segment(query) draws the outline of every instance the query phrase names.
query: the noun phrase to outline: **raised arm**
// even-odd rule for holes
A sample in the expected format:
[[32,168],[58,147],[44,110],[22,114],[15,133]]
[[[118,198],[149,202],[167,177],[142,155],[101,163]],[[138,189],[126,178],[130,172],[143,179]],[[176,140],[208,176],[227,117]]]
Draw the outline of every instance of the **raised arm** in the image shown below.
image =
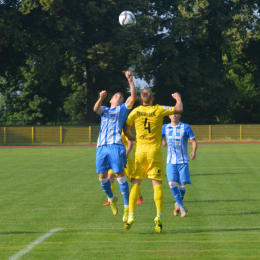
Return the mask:
[[191,139],[193,150],[190,155],[190,159],[193,160],[196,158],[196,152],[198,145],[198,144],[195,138],[194,138],[192,139]]
[[101,114],[103,113],[103,108],[101,107],[103,102],[107,95],[107,92],[106,91],[102,91],[99,93],[99,97],[100,96],[98,100],[95,104],[93,109],[94,111],[95,112],[100,115]]
[[135,86],[133,80],[133,75],[130,71],[126,71],[128,72],[125,72],[125,75],[128,80],[130,86],[130,90],[131,96],[127,98],[126,103],[126,107],[129,109],[131,109],[137,97],[137,94]]
[[175,108],[174,114],[179,114],[183,113],[183,105],[180,94],[176,92],[177,93],[172,94],[172,97],[176,100],[176,104],[174,108]]

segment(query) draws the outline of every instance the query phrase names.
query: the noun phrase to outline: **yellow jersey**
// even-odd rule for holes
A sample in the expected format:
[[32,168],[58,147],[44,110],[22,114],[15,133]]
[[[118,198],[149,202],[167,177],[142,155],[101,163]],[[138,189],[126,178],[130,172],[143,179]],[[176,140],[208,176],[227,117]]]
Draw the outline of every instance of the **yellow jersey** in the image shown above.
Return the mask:
[[161,144],[161,137],[163,122],[163,117],[168,116],[174,114],[174,107],[157,105],[151,106],[145,106],[141,105],[133,110],[130,113],[126,122],[127,125],[131,126],[135,123],[136,135],[136,143],[137,147],[141,146],[145,149],[145,147],[155,149],[160,148]]
[[124,145],[126,148],[127,150],[128,144],[128,139],[123,132],[123,130],[121,134],[122,140],[122,141]]

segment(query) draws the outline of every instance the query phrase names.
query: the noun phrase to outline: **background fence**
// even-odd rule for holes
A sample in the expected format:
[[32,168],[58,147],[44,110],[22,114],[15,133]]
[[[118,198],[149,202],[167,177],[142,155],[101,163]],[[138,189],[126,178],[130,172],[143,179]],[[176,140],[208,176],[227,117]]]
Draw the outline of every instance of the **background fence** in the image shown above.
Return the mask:
[[[95,143],[97,140],[100,128],[99,126],[0,126],[0,144],[58,144],[56,143],[71,144],[76,143],[78,144]],[[256,140],[260,140],[260,125],[191,125],[197,140],[206,141],[235,141]],[[136,130],[132,127],[131,131],[134,135]]]

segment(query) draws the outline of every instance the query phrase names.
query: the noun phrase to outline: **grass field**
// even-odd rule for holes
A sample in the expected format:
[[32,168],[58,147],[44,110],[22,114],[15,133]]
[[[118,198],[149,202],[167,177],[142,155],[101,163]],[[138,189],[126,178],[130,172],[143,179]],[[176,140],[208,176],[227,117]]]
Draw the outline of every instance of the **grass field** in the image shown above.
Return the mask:
[[[105,197],[95,172],[95,147],[28,148],[0,149],[0,259],[39,259],[50,260],[63,259],[217,259],[260,259],[260,144],[236,144],[232,145],[200,145],[198,151],[196,160],[190,163],[192,185],[188,185],[184,203],[189,210],[186,218],[173,217],[174,201],[167,183],[166,176],[164,183],[164,197],[163,230],[161,234],[155,233],[153,220],[156,215],[151,181],[145,179],[142,184],[141,190],[144,200],[143,205],[137,205],[135,217],[136,221],[131,230],[124,230],[122,221],[123,199],[120,194],[118,184],[115,182],[115,193],[119,198],[119,212],[118,216],[113,216],[110,207],[102,207]],[[167,150],[163,148],[164,158]]]

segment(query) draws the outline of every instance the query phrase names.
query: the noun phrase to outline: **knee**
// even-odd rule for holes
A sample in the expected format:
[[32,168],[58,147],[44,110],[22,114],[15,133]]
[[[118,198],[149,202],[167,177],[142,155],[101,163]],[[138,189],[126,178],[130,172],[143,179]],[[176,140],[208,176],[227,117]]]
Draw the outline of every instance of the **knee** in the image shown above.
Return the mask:
[[109,179],[107,178],[109,177],[107,177],[103,179],[99,179],[101,183],[102,184],[103,184],[107,183]]
[[176,182],[169,182],[169,184],[170,188],[174,188],[178,186],[177,185]]
[[119,184],[123,184],[127,181],[125,176],[122,177],[118,178],[117,179],[117,180]]
[[179,190],[183,191],[184,190],[186,189],[186,185],[181,186],[183,185],[179,185]]

